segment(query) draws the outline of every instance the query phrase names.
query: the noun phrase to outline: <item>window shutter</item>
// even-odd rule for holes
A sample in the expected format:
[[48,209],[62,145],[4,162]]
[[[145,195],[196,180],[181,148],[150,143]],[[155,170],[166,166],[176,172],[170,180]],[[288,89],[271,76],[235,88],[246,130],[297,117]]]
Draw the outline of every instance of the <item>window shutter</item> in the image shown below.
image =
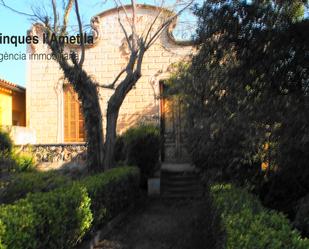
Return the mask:
[[66,85],[64,89],[64,138],[65,142],[81,142],[85,141],[84,116],[83,118],[83,116],[81,107],[76,93],[72,87],[71,85]]

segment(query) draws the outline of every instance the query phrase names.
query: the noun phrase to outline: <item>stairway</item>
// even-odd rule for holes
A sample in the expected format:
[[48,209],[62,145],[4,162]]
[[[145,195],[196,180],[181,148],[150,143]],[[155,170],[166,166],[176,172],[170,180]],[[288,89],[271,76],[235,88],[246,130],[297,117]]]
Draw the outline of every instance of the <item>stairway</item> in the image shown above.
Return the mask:
[[203,193],[203,189],[201,183],[199,175],[195,170],[191,170],[173,171],[165,169],[161,169],[161,176],[160,185],[161,197],[166,198],[197,198],[202,197]]

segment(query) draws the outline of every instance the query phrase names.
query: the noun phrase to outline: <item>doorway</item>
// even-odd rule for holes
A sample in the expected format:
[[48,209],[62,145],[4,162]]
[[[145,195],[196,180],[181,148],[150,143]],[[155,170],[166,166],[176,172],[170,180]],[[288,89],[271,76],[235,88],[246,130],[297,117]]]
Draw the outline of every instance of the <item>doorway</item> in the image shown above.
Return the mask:
[[161,122],[161,136],[163,139],[163,143],[161,149],[161,156],[163,162],[177,163],[186,163],[190,162],[188,153],[185,146],[186,138],[186,120],[184,114],[184,104],[182,98],[179,96],[165,96],[168,86],[165,85],[163,80],[160,84],[160,95],[162,96],[160,100]]

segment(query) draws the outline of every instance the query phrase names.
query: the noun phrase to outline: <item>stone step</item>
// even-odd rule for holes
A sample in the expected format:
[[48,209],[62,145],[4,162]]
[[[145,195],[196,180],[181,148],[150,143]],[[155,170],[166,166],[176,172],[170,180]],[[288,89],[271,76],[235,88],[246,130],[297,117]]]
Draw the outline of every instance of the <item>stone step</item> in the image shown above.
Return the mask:
[[199,180],[199,176],[196,174],[192,175],[194,174],[187,175],[187,174],[182,175],[178,174],[172,175],[174,174],[171,174],[161,173],[161,178],[165,180],[165,179],[172,180],[186,180],[190,181],[190,180],[194,181],[195,180]]
[[161,188],[161,196],[165,198],[190,198],[201,197],[203,194],[203,189],[201,185],[200,178],[197,172],[193,171],[179,171],[181,172],[173,171],[169,171],[165,170],[161,172],[161,179],[160,181],[161,185],[160,190]]
[[186,193],[174,193],[166,192],[161,195],[162,198],[201,198],[203,196],[203,192]]
[[193,194],[202,192],[204,191],[200,188],[198,189],[165,189],[161,190],[164,191],[161,193],[165,194],[169,193],[170,194]]
[[166,180],[162,180],[161,185],[171,187],[177,187],[182,186],[184,187],[199,186],[201,185],[199,181],[200,180],[190,181],[183,180],[175,181],[168,180],[164,179]]

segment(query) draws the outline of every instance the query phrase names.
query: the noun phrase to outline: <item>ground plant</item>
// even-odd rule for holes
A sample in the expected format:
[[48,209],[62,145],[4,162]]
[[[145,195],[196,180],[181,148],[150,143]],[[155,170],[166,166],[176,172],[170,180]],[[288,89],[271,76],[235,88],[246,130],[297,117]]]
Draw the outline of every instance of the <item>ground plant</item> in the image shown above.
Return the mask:
[[72,248],[78,244],[82,239],[94,229],[105,224],[113,217],[135,203],[135,201],[139,194],[139,172],[137,168],[133,167],[119,167],[94,176],[89,176],[81,180],[75,181],[68,185],[65,184],[47,192],[40,192],[30,193],[24,198],[19,199],[11,204],[0,204],[0,249],[23,249],[38,248],[51,249],[60,248],[65,249]]
[[309,247],[309,240],[301,237],[300,233],[294,229],[288,219],[281,213],[275,211],[271,211],[264,208],[256,196],[254,196],[246,191],[235,187],[231,185],[213,185],[211,191],[215,205],[221,213],[221,218],[226,230],[227,242],[226,248],[231,249],[242,249],[255,248],[260,249],[264,248],[273,249],[304,249]]

